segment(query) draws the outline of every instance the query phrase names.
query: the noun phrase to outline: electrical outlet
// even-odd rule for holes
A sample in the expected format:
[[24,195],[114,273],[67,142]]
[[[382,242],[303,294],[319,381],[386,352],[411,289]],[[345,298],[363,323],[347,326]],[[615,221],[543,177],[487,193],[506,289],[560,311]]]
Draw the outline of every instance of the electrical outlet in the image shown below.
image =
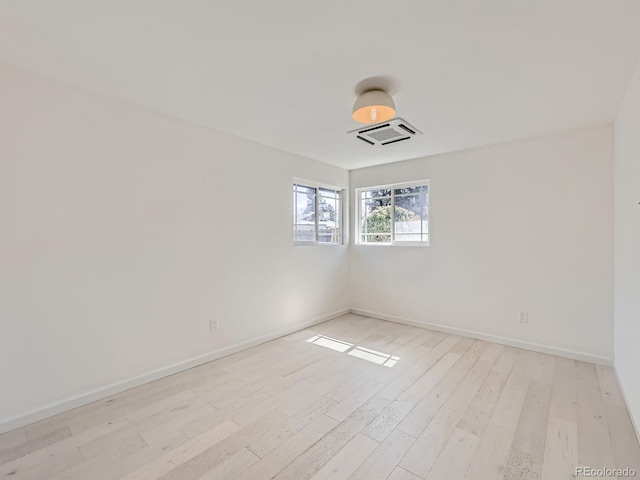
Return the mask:
[[529,320],[527,311],[520,311],[520,323],[522,323],[527,324]]
[[219,320],[211,318],[213,319],[210,319],[210,333],[217,332],[218,330],[218,321]]

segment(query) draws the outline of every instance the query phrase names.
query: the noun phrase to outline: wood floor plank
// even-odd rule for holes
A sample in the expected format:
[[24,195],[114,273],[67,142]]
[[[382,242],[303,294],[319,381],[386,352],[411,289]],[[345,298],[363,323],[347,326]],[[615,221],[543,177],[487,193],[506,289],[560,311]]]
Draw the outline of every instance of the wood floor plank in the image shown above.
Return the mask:
[[322,439],[338,425],[337,421],[325,415],[322,415],[289,439],[276,448],[271,451],[260,460],[237,476],[235,480],[268,480],[272,478],[293,462],[308,449]]
[[42,436],[8,448],[4,450],[0,451],[0,465],[24,456],[50,445],[54,444],[63,439],[70,437],[72,434],[68,426],[46,434]]
[[[477,344],[478,348],[469,348],[440,381],[413,409],[398,426],[401,431],[418,438],[443,405],[447,402],[449,398],[474,365],[487,346],[483,341]],[[464,406],[451,406],[448,410],[455,410],[463,415],[473,397],[463,391],[453,398],[457,401],[464,401]],[[481,382],[471,378],[467,381],[473,384],[471,388],[479,388]],[[487,375],[490,365],[486,361],[481,369],[486,372],[483,376]],[[465,385],[465,389],[470,388]]]
[[442,332],[433,332],[433,334],[425,340],[422,344],[422,345],[431,349],[432,349],[443,341],[448,335]]
[[434,332],[416,327],[407,326],[407,328],[403,329],[400,334],[396,337],[395,342],[399,344],[409,345],[413,344],[417,346],[422,344],[428,338],[436,332]]
[[389,400],[394,400],[398,395],[402,393],[408,388],[430,368],[435,363],[458,343],[460,337],[447,336],[421,359],[405,371],[399,376],[391,382],[381,391],[379,395]]
[[149,390],[139,387],[99,401],[73,409],[26,426],[22,429],[25,433],[29,441],[62,428],[69,428],[74,435],[122,417],[130,407],[153,395],[159,397],[168,392],[172,394],[185,388],[181,386],[179,387],[171,386],[167,387],[165,383],[163,388],[150,384]]
[[308,389],[300,395],[294,398],[286,400],[283,404],[278,407],[279,410],[289,416],[294,416],[305,409],[310,405],[324,398],[332,400],[333,404],[337,404],[338,402],[325,396],[332,390],[348,381],[348,378],[340,374],[336,374],[319,383]]
[[[401,463],[401,466],[409,471],[422,477],[426,477],[434,466],[450,438],[456,431],[456,426],[461,420],[483,382],[489,373],[500,352],[500,348],[492,348],[487,350],[487,344],[481,343],[478,348],[467,351],[458,365],[450,370],[451,385],[458,385],[450,396],[443,395],[447,403],[435,414],[432,420],[418,438]],[[465,365],[470,364],[476,360],[470,368]],[[463,381],[459,379],[464,375]],[[460,431],[459,436],[464,436]],[[473,439],[469,435],[467,439]]]
[[14,447],[17,445],[27,442],[27,437],[23,428],[18,430],[14,430],[0,435],[0,452],[7,449]]
[[233,421],[242,426],[250,425],[268,412],[272,411],[277,409],[290,399],[294,399],[303,394],[313,387],[313,384],[305,380],[301,380],[288,388],[263,400],[254,404],[231,416]]
[[481,386],[468,409],[459,423],[457,427],[481,437],[492,416],[494,410],[502,393],[512,369],[515,364],[516,356],[511,352],[503,350],[487,377]]
[[481,348],[477,350],[470,350],[465,362],[472,365],[469,371],[464,361],[452,368],[450,374],[447,378],[450,383],[456,387],[447,401],[449,407],[455,409],[465,412],[471,403],[490,372],[500,350],[499,346],[493,346],[486,348],[487,344],[482,343]]
[[135,393],[128,391],[124,392],[122,398],[116,396],[100,401],[100,407],[93,411],[83,409],[81,414],[68,420],[67,425],[74,435],[78,434],[132,413],[160,401],[169,399],[193,386],[195,375],[189,370],[185,379],[178,375],[173,384],[166,379],[158,380],[162,386],[156,385],[153,381],[147,390],[140,387],[133,389]]
[[212,406],[198,399],[190,398],[186,401],[177,405],[172,402],[165,405],[165,409],[142,417],[138,422],[125,424],[121,428],[108,430],[102,435],[94,435],[94,439],[86,439],[78,447],[84,458],[88,458],[133,436],[140,435],[148,445],[164,439],[180,428],[184,424],[209,412],[216,411]]
[[147,445],[139,435],[131,435],[118,442],[110,445],[102,450],[89,457],[82,457],[85,459],[72,467],[61,472],[56,475],[47,475],[48,480],[81,480],[89,478],[99,480],[105,480],[111,478],[109,475],[113,466],[119,461],[144,449]]
[[575,468],[579,463],[578,452],[578,433],[576,423],[556,417],[550,417],[548,422],[542,473],[541,474],[541,480],[551,480],[570,479],[574,478]]
[[0,467],[0,478],[4,479],[21,480],[26,480],[45,479],[67,469],[71,468],[80,463],[84,460],[77,449],[62,449],[59,451],[51,454],[43,459],[33,463],[29,462],[18,465],[14,465],[6,464]]
[[445,406],[441,408],[416,441],[400,463],[400,466],[414,474],[419,476],[425,478],[432,468],[438,459],[442,450],[449,440],[454,431],[457,424],[462,416],[463,412],[454,410]]
[[514,432],[491,423],[487,427],[484,434],[481,439],[470,465],[464,478],[466,480],[478,480],[501,479],[503,475],[510,453],[514,435]]
[[267,362],[272,359],[285,352],[285,348],[277,346],[275,343],[264,344],[256,347],[256,351],[253,355],[250,353],[240,352],[228,357],[224,357],[217,362],[217,367],[222,369],[229,373],[235,373],[236,375],[240,372],[244,371],[248,371],[254,366]]
[[417,476],[400,467],[396,467],[388,478],[388,480],[422,480]]
[[505,469],[503,479],[506,480],[538,480],[541,476],[542,465],[541,462],[531,455],[514,448],[512,448]]
[[550,407],[550,416],[563,419],[577,424],[576,376],[575,365],[575,360],[557,357],[556,364]]
[[351,377],[346,370],[344,364],[340,364],[339,360],[343,360],[340,356],[336,355],[336,356],[324,358],[305,367],[286,377],[294,381],[298,381],[304,379],[309,381],[317,385],[329,380],[332,376],[337,374],[346,377],[350,379]]
[[341,450],[326,463],[311,479],[314,480],[347,480],[376,448],[379,446],[379,443],[364,435],[358,434]]
[[55,458],[66,458],[65,452],[73,450],[77,452],[82,460],[82,456],[79,454],[78,447],[85,443],[113,432],[117,432],[122,429],[130,425],[125,418],[120,418],[71,436],[24,456],[8,462],[0,466],[0,478],[8,477],[12,476],[11,472],[22,471],[32,468],[42,463],[55,463]]
[[331,409],[327,413],[327,415],[339,421],[343,421],[345,419],[359,407],[367,401],[384,387],[375,380],[371,380],[338,403]]
[[98,446],[93,441],[78,448],[84,459],[89,459],[95,456],[102,455],[107,451],[129,445],[128,450],[132,451],[147,445],[147,444],[139,433],[134,433],[127,430],[125,435],[118,435],[103,437],[98,441]]
[[387,478],[398,464],[415,441],[413,437],[394,429],[368,458],[364,461],[351,477],[351,480],[383,480]]
[[[601,395],[599,389],[592,389],[578,385],[577,392],[578,422],[579,458],[580,464],[594,468],[613,468],[615,464],[609,432]],[[593,369],[595,373],[595,365]]]
[[48,475],[47,480],[83,480],[89,478],[93,480],[108,480],[119,474],[112,472],[114,463],[119,461],[144,449],[146,445],[140,437],[133,437],[127,441],[100,454],[83,461],[66,470],[54,476]]
[[326,397],[321,397],[305,409],[298,412],[259,437],[250,442],[247,446],[248,449],[259,457],[262,458],[293,436],[308,425],[323,415],[337,403],[335,401]]
[[361,407],[339,424],[330,432],[312,446],[277,475],[273,479],[281,480],[294,478],[298,480],[308,480],[322,467],[369,423],[381,413],[390,402],[384,398],[376,396]]
[[449,352],[442,357],[433,367],[428,370],[409,387],[406,391],[407,394],[420,398],[424,397],[446,374],[459,359],[462,354]]
[[220,442],[241,428],[241,427],[229,420],[209,430],[201,435],[190,440],[184,444],[176,451],[170,451],[159,457],[153,461],[120,478],[123,480],[156,480],[167,473],[184,464],[203,452]]
[[192,392],[188,390],[183,390],[175,395],[150,403],[146,403],[141,407],[127,413],[125,416],[130,423],[138,422],[156,413],[161,412],[187,401],[194,399],[196,395]]
[[605,404],[623,408],[626,407],[622,393],[619,387],[612,368],[598,365],[596,367],[599,385],[603,401]]
[[232,455],[226,460],[221,463],[198,478],[198,480],[225,480],[236,477],[241,472],[257,462],[260,458],[245,448],[243,448]]
[[491,422],[496,425],[515,432],[532,375],[532,369],[533,359],[530,352],[521,351],[518,359],[504,388],[501,396],[494,410]]
[[615,464],[616,468],[633,468],[640,476],[640,446],[631,422],[627,409],[610,404],[604,403],[604,408]]
[[157,480],[191,480],[196,479],[216,467],[256,438],[262,435],[268,431],[274,426],[287,419],[286,415],[274,411],[264,416],[254,423],[250,425],[233,432],[222,440],[188,459],[182,462],[174,468],[160,476]]
[[596,366],[592,364],[580,361],[576,361],[575,364],[576,386],[584,389],[588,389],[598,391],[600,390],[600,388]]
[[379,442],[383,442],[387,436],[393,432],[401,421],[405,418],[408,413],[416,406],[420,398],[404,393],[398,397],[375,419],[363,430],[364,434]]
[[[324,478],[362,480],[470,479],[573,479],[575,466],[633,468],[640,472],[640,448],[612,368],[350,314],[295,333],[0,435],[0,479],[30,480],[320,480]],[[400,358],[392,369],[306,341],[320,334]]]
[[246,382],[252,383],[260,379],[273,374],[282,370],[288,371],[291,367],[299,362],[303,362],[309,357],[314,357],[315,352],[305,349],[298,352],[286,350],[276,357],[266,361],[262,361],[257,365],[251,367],[239,373],[241,379]]
[[326,396],[338,402],[341,402],[357,391],[361,388],[372,382],[375,375],[375,371],[369,370],[364,370],[359,375],[340,385],[329,392],[328,392]]
[[223,421],[230,418],[242,410],[251,408],[263,401],[269,398],[269,394],[260,391],[240,396],[236,398],[236,402],[225,402],[223,406],[215,411],[213,414],[207,414],[182,427],[181,430],[190,438],[197,436]]
[[428,480],[456,480],[464,478],[465,474],[468,469],[479,443],[479,437],[457,428],[438,457],[433,467],[425,478]]
[[556,357],[554,356],[536,352],[533,352],[533,364],[532,379],[540,383],[550,385],[553,383],[555,375],[555,369]]
[[286,366],[276,371],[275,374],[286,378],[298,372],[303,369],[315,364],[320,361],[326,357],[326,352],[320,351],[313,351],[315,352],[310,352],[311,354],[301,360]]
[[171,413],[176,415],[166,416],[151,426],[148,422],[143,426],[135,424],[133,428],[139,431],[143,439],[149,444],[153,444],[165,438],[173,432],[178,431],[190,423],[209,415],[214,415],[216,411],[214,407],[207,403],[194,402],[183,407],[187,408],[174,407]]
[[136,470],[153,461],[160,456],[170,451],[174,451],[190,440],[183,433],[179,431],[168,432],[165,437],[156,439],[154,443],[150,443],[145,447],[138,450],[117,460],[106,467],[103,465],[99,472],[95,480],[115,480]]
[[544,456],[551,395],[551,385],[534,380],[532,380],[529,385],[519,420],[514,437],[513,448],[532,456],[537,461],[542,464]]

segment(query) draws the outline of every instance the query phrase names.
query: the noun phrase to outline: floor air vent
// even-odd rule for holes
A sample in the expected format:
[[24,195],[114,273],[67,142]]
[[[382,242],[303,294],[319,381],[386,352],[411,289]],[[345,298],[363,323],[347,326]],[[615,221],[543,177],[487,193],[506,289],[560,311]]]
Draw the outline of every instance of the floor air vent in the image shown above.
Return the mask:
[[354,136],[359,140],[372,146],[379,145],[383,146],[405,141],[409,140],[415,136],[422,133],[403,118],[398,117],[389,121],[372,125],[359,129],[348,132],[349,134]]

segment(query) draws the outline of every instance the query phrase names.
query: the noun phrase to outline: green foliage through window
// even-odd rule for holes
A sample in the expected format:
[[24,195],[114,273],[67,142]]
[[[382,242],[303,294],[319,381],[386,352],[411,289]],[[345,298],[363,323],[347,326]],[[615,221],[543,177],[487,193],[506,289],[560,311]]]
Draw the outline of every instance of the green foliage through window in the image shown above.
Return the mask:
[[[388,242],[392,231],[391,226],[392,217],[390,205],[376,207],[366,218],[366,226],[365,230],[368,234],[377,233],[384,233],[388,235],[369,235],[367,242]],[[395,215],[396,221],[411,221],[419,218],[414,212],[401,207],[395,207]]]
[[388,244],[413,243],[428,243],[428,184],[418,185],[399,185],[368,190],[359,190],[359,211],[360,222],[359,243],[384,243]]

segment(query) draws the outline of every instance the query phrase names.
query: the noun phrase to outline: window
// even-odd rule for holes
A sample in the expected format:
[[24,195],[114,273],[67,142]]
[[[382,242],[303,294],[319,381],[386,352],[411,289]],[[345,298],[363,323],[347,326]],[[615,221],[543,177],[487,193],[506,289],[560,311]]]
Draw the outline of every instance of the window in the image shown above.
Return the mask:
[[324,187],[293,183],[293,242],[306,243],[342,244],[342,190],[328,187]]
[[425,181],[391,185],[357,190],[358,202],[358,215],[359,223],[358,244],[399,245],[420,244],[429,245],[428,218],[428,204],[429,182]]

